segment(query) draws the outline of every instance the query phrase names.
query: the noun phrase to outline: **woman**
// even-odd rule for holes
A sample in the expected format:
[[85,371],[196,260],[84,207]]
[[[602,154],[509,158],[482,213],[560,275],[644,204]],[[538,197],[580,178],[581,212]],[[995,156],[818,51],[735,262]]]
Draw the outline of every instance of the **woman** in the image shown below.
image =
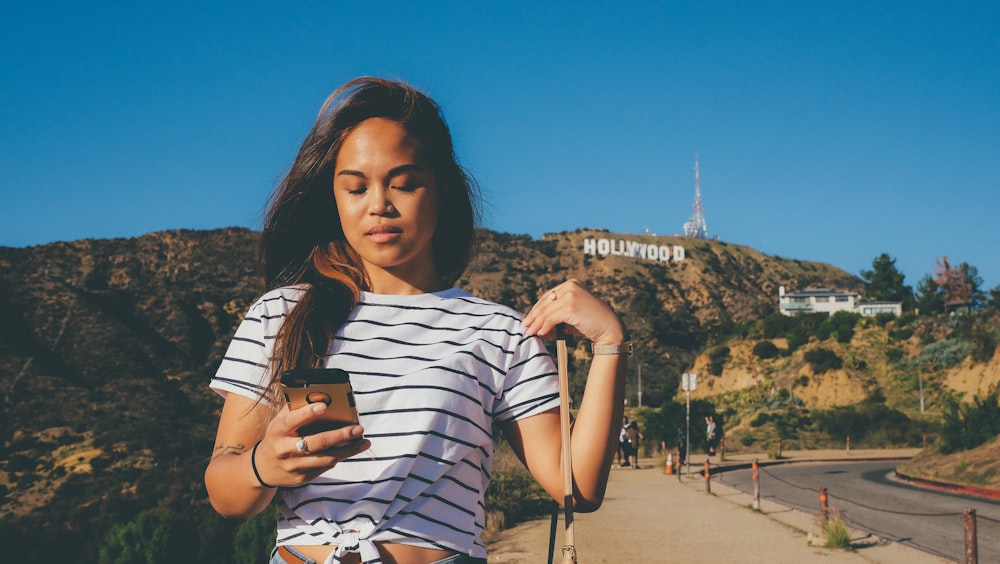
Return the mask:
[[[328,99],[272,201],[265,222],[261,250],[268,292],[253,305],[241,324],[211,386],[225,398],[213,456],[204,478],[212,504],[222,516],[247,517],[261,512],[276,498],[280,512],[277,541],[271,562],[485,562],[483,498],[501,432],[536,479],[556,499],[562,501],[558,391],[554,367],[540,339],[551,337],[559,323],[593,342],[596,352],[573,431],[574,504],[578,511],[594,511],[602,502],[623,404],[625,330],[614,312],[573,279],[551,288],[525,317],[452,287],[471,256],[475,219],[471,181],[455,160],[450,133],[434,101],[405,84],[366,77],[349,82]],[[361,424],[302,436],[299,429],[318,419],[326,407],[313,405],[290,411],[277,395],[281,371],[295,367],[337,367],[350,373]]]

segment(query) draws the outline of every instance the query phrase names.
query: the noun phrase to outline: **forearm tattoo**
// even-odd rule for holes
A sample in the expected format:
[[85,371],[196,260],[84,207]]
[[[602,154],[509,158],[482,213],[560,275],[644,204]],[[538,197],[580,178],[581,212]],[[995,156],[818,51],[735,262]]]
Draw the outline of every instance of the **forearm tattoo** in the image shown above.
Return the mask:
[[246,445],[241,443],[236,445],[228,445],[224,443],[220,443],[215,448],[213,452],[212,461],[224,455],[239,455],[244,453],[247,449]]

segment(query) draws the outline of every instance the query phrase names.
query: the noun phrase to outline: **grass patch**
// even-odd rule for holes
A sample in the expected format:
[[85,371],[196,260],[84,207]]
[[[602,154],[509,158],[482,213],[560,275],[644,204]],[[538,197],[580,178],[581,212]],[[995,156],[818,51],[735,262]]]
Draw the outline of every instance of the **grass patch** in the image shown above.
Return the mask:
[[829,517],[822,528],[822,534],[825,541],[825,545],[830,548],[847,550],[851,550],[852,548],[849,528],[841,516],[834,514]]

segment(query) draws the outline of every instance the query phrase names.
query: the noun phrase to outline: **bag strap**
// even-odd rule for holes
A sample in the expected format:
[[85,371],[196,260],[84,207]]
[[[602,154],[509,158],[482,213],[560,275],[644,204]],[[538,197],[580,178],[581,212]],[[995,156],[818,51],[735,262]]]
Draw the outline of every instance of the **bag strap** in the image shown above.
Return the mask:
[[569,394],[568,377],[568,358],[565,325],[559,324],[556,329],[558,371],[560,395],[560,424],[562,449],[561,455],[563,474],[565,522],[565,537],[562,549],[563,564],[577,562],[576,556],[573,511],[573,492]]

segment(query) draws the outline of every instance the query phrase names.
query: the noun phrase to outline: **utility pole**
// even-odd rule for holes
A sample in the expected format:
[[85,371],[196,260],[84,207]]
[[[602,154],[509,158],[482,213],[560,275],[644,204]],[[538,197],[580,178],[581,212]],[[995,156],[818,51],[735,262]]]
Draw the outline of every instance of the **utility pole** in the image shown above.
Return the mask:
[[642,370],[643,364],[639,362],[638,367],[638,407],[642,408]]

